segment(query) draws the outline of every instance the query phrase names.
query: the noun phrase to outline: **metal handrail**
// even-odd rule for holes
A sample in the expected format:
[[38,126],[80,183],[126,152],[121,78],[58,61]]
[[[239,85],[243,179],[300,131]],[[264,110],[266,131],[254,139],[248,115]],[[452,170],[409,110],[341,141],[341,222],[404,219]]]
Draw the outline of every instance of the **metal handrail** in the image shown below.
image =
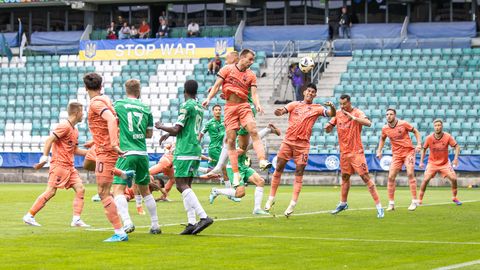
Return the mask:
[[324,73],[319,71],[327,69],[326,68],[327,59],[331,52],[331,43],[326,41],[324,41],[322,45],[313,58],[314,62],[318,64],[311,70],[311,79],[312,83],[317,84],[323,74]]
[[[295,53],[295,42],[290,39],[277,56],[274,52],[275,59],[273,67],[274,71],[273,80],[273,85],[276,90],[282,90],[282,85],[284,79],[288,74],[288,70],[290,62],[292,57]],[[283,98],[285,98],[287,90],[288,84],[283,84],[285,86],[286,86],[283,92]],[[277,88],[280,87],[280,89]]]

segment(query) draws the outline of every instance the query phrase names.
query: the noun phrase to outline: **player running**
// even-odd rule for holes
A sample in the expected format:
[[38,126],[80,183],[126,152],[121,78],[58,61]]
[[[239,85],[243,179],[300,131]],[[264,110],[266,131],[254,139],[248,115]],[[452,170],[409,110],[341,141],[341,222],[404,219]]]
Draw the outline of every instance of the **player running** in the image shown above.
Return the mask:
[[113,199],[110,195],[110,190],[112,185],[115,165],[119,155],[126,154],[119,148],[118,129],[117,119],[115,111],[109,98],[101,94],[102,82],[102,77],[95,73],[87,73],[84,77],[85,86],[90,99],[88,115],[88,123],[90,131],[92,134],[95,146],[96,162],[95,171],[98,193],[104,207],[107,218],[113,226],[115,234],[111,237],[105,240],[105,242],[113,242],[128,241],[128,236],[122,228],[122,224],[119,216],[117,212],[117,208]]
[[341,201],[331,213],[336,214],[349,208],[347,202],[349,189],[351,184],[350,177],[355,171],[361,178],[367,186],[372,197],[376,205],[378,219],[384,217],[384,210],[381,204],[375,184],[371,179],[369,175],[361,137],[362,126],[371,126],[371,122],[362,111],[357,108],[353,108],[349,96],[345,94],[340,97],[340,101],[341,111],[336,111],[336,115],[326,124],[325,129],[326,133],[331,133],[334,127],[337,126],[338,139],[340,148],[340,163],[342,176],[341,193]]
[[[156,203],[154,198],[149,189],[150,178],[149,169],[149,160],[146,145],[146,138],[151,138],[153,134],[153,117],[149,107],[140,101],[141,89],[139,80],[133,79],[128,79],[125,84],[127,98],[119,100],[114,103],[114,108],[117,114],[119,120],[120,140],[120,148],[127,152],[117,160],[116,167],[122,170],[135,170],[135,183],[140,193],[143,198],[151,219],[150,234],[160,234],[161,230],[158,221]],[[124,231],[128,233],[134,232],[135,228],[128,211],[128,203],[124,194],[126,186],[131,187],[133,182],[115,176],[113,183],[113,190],[115,203],[119,214],[124,224]]]
[[67,105],[68,118],[66,122],[59,123],[45,143],[42,157],[40,158],[39,163],[34,166],[35,169],[40,169],[48,162],[50,150],[52,150],[52,158],[49,170],[49,177],[46,190],[37,199],[23,219],[26,224],[34,226],[41,226],[35,219],[35,215],[44,207],[49,200],[55,196],[57,189],[67,189],[72,188],[75,192],[75,197],[73,201],[73,216],[71,224],[72,227],[90,227],[80,217],[83,209],[85,189],[78,173],[74,166],[74,155],[79,155],[84,156],[87,150],[78,149],[78,129],[75,127],[77,123],[81,122],[83,117],[83,107],[81,103],[76,102],[72,102]]
[[[394,196],[396,183],[395,182],[397,174],[402,170],[403,165],[405,165],[411,193],[412,197],[412,201],[407,210],[414,211],[418,205],[416,190],[417,186],[416,179],[414,174],[416,155],[422,149],[421,144],[421,137],[420,132],[407,122],[396,118],[396,109],[389,108],[386,112],[386,116],[387,124],[382,128],[382,132],[379,143],[376,156],[380,160],[382,157],[382,150],[385,144],[387,137],[389,138],[392,146],[392,161],[389,169],[387,190],[388,190],[389,203],[387,211],[391,211],[395,210]],[[417,142],[417,146],[413,147],[409,132],[414,133]]]
[[[419,167],[424,168],[424,159],[427,149],[430,148],[430,154],[428,160],[428,164],[426,168],[420,190],[419,201],[420,205],[422,203],[425,191],[430,180],[439,172],[443,178],[448,178],[451,182],[452,196],[452,201],[457,205],[462,205],[462,202],[457,199],[457,177],[453,168],[458,167],[458,159],[460,152],[460,147],[455,140],[450,134],[443,131],[443,120],[437,119],[433,121],[434,127],[434,133],[430,134],[426,139],[421,153],[421,157]],[[454,158],[452,164],[450,162],[448,156],[448,146],[453,147],[454,149]]]
[[[206,213],[191,187],[193,178],[197,177],[197,173],[200,162],[202,149],[197,136],[201,129],[203,117],[203,109],[200,103],[196,99],[198,85],[195,80],[187,80],[184,85],[184,90],[185,102],[181,105],[177,122],[174,127],[167,127],[157,121],[155,127],[167,132],[169,136],[176,136],[177,138],[173,161],[174,169],[174,173],[177,189],[182,195],[183,200],[188,219],[188,224],[185,229],[179,234],[198,234],[212,224],[213,220]],[[196,216],[200,216],[200,221],[196,223]],[[168,136],[162,136],[163,139]]]
[[251,91],[253,102],[258,112],[263,113],[263,109],[260,104],[257,96],[256,75],[248,68],[254,63],[255,54],[252,50],[244,49],[240,54],[240,59],[238,63],[226,66],[221,69],[218,74],[218,78],[208,96],[201,104],[206,108],[211,100],[216,94],[222,85],[222,91],[225,95],[227,102],[225,106],[225,124],[227,139],[226,141],[229,148],[228,153],[234,174],[233,185],[237,187],[240,183],[240,177],[238,165],[238,155],[236,149],[236,144],[237,130],[242,126],[246,128],[253,140],[253,146],[259,160],[259,165],[261,169],[266,169],[271,167],[271,163],[266,159],[265,150],[257,132],[256,125],[251,108],[247,100],[249,91]]
[[281,180],[281,176],[287,163],[290,159],[294,160],[296,166],[294,187],[293,188],[292,198],[288,207],[283,214],[288,217],[293,213],[302,187],[304,170],[307,164],[310,146],[310,140],[312,128],[319,116],[330,117],[336,115],[336,109],[333,103],[329,102],[324,104],[331,108],[328,112],[325,107],[318,104],[313,104],[313,99],[316,97],[317,89],[315,84],[309,83],[303,93],[304,95],[304,100],[291,102],[284,107],[278,109],[274,112],[276,116],[281,116],[285,114],[289,114],[289,125],[284,139],[277,155],[277,162],[272,180],[270,194],[265,206],[265,210],[269,211],[275,202],[275,198],[278,187]]

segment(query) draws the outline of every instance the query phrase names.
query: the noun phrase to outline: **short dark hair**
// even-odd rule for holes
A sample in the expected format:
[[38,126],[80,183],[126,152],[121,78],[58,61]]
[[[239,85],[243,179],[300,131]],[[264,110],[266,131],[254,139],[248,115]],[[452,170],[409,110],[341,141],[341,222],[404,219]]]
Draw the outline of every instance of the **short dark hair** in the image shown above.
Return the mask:
[[438,118],[437,120],[436,118],[433,122],[434,125],[436,122],[440,122],[443,126],[443,120]]
[[185,93],[186,93],[191,96],[194,97],[197,95],[198,83],[194,80],[187,80],[184,85],[184,89]]
[[340,97],[340,99],[345,99],[350,102],[351,98],[348,94],[342,94]]
[[392,108],[388,108],[386,111],[386,112],[391,111],[393,111],[396,116],[396,110]]
[[315,92],[317,92],[317,88],[316,84],[312,83],[308,83],[310,84],[307,84],[305,90],[308,88],[311,88],[315,90]]
[[103,81],[101,76],[99,74],[92,72],[86,74],[83,79],[86,89],[89,90],[97,91],[101,90],[102,82]]
[[244,57],[248,54],[252,54],[254,56],[256,55],[254,51],[251,49],[244,49],[240,52],[240,56],[241,58]]
[[212,107],[212,111],[217,107],[219,107],[221,110],[221,106],[218,104],[217,104]]

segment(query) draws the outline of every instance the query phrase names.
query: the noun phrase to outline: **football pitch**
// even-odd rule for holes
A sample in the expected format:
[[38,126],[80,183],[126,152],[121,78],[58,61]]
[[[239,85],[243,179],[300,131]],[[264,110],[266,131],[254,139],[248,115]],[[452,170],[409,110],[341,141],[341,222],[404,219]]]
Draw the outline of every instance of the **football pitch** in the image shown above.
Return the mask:
[[[294,216],[287,219],[283,215],[291,196],[292,186],[280,186],[272,216],[252,216],[254,186],[247,187],[247,194],[239,204],[222,197],[218,197],[212,205],[207,200],[211,188],[218,185],[194,184],[193,188],[209,216],[215,219],[215,223],[197,236],[180,236],[186,216],[180,194],[173,188],[170,197],[173,202],[157,202],[159,217],[163,233],[159,235],[148,235],[150,217],[137,215],[134,202],[129,203],[130,213],[137,228],[131,235],[129,242],[115,243],[102,243],[113,233],[104,215],[101,203],[89,200],[96,192],[96,185],[87,185],[84,209],[82,219],[93,228],[87,229],[70,227],[74,191],[59,190],[56,195],[35,218],[43,227],[26,226],[22,221],[22,217],[28,210],[36,198],[45,188],[45,184],[2,184],[0,200],[0,239],[1,269],[431,269],[463,263],[467,263],[462,269],[480,269],[480,262],[469,263],[480,259],[480,199],[478,189],[459,189],[459,199],[465,203],[460,207],[451,202],[450,188],[428,188],[423,205],[413,212],[406,210],[410,202],[409,188],[396,188],[396,211],[386,213],[384,219],[377,219],[374,204],[366,187],[351,187],[349,198],[350,209],[335,216],[328,213],[337,205],[340,188],[329,186],[307,186],[303,188]],[[385,187],[378,189],[384,206],[388,203]],[[269,187],[265,187],[263,204],[268,196]]]

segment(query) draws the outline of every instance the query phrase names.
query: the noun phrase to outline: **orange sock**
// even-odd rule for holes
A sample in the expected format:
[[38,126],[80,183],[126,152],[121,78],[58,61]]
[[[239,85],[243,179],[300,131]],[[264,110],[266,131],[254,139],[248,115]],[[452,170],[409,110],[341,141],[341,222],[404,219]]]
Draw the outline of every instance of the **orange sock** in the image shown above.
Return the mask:
[[85,191],[83,188],[80,192],[76,192],[75,195],[75,197],[73,201],[73,215],[76,216],[81,216],[82,211],[84,206],[84,195]]
[[379,204],[380,202],[378,193],[375,185],[373,181],[371,180],[370,179],[367,183],[367,186],[372,197],[375,203],[375,204]]
[[116,168],[114,168],[113,172],[115,176],[121,177],[123,172],[121,172],[123,171]]
[[417,187],[417,183],[415,177],[411,177],[413,178],[409,178],[409,184],[412,197],[412,200],[416,200],[417,198],[417,190],[416,192]]
[[282,173],[278,172],[279,171],[274,171],[271,183],[270,196],[275,198],[277,190],[280,182]]
[[173,179],[169,179],[167,183],[165,185],[165,192],[168,193],[169,193],[169,192],[174,184],[175,184],[175,180]]
[[45,192],[40,195],[39,196],[34,203],[29,211],[29,213],[33,216],[34,216],[44,207],[48,200],[52,198],[54,196],[50,196],[49,193]]
[[387,188],[389,201],[394,201],[394,195],[396,187],[396,184],[395,179],[391,180],[392,179],[389,179],[387,184]]
[[257,158],[260,160],[262,160],[266,159],[265,156],[265,151],[264,146],[261,140],[259,139],[255,141],[253,141],[253,146],[254,150],[257,154]]
[[343,181],[342,179],[341,190],[341,202],[347,202],[348,195],[351,183],[349,179],[349,181]]
[[118,215],[116,206],[111,196],[109,196],[101,200],[104,207],[104,211],[107,218],[116,230],[122,228],[122,224]]
[[238,173],[239,172],[238,163],[238,154],[236,150],[228,150],[228,154],[230,161],[231,167],[232,165],[232,170],[234,173]]
[[297,201],[300,193],[301,192],[303,179],[303,175],[299,176],[295,176],[295,180],[293,188],[292,201],[298,202]]

